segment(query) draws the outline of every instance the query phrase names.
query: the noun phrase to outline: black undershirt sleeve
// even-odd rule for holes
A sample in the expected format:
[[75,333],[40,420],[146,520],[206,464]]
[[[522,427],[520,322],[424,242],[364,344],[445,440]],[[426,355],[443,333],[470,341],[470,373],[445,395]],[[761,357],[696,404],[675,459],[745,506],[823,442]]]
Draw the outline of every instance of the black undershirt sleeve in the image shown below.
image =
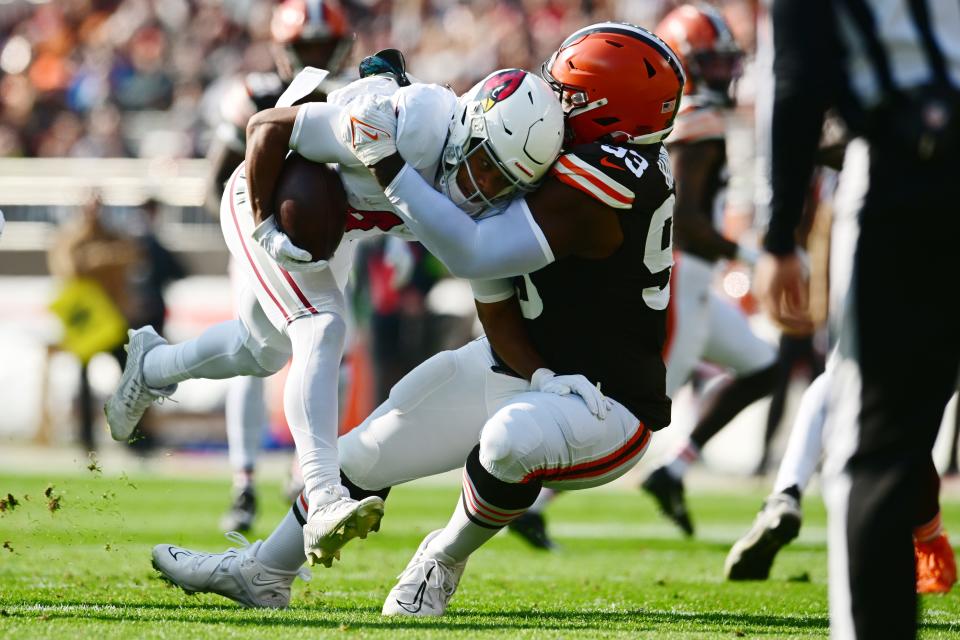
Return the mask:
[[772,189],[771,216],[764,244],[766,250],[776,255],[784,255],[795,251],[795,230],[800,221],[820,139],[825,111],[835,97],[842,74],[833,11],[828,0],[774,0],[772,14],[775,51],[774,69],[775,86],[771,140],[771,181]]

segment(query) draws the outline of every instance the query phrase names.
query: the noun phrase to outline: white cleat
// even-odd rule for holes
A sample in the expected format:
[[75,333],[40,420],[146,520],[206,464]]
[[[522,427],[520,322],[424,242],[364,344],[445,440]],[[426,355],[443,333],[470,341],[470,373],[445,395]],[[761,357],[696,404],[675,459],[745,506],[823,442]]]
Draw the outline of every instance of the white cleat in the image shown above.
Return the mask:
[[277,570],[264,565],[255,557],[263,541],[259,540],[250,545],[244,536],[236,532],[230,532],[225,536],[245,546],[240,549],[231,548],[222,553],[204,553],[166,544],[157,545],[152,552],[152,564],[165,578],[189,594],[202,593],[214,593],[228,598],[245,606],[261,608],[284,608],[289,605],[292,583],[297,576],[308,582],[311,573],[305,568],[293,572]]
[[389,616],[394,615],[423,617],[443,615],[451,598],[456,590],[465,568],[466,561],[455,563],[445,555],[426,552],[429,542],[439,534],[441,530],[437,530],[427,535],[386,599],[382,609],[382,615]]
[[779,550],[797,537],[802,523],[802,512],[799,500],[784,492],[770,495],[766,500],[763,509],[759,512],[750,530],[733,545],[725,561],[725,577],[729,580],[766,580],[769,576],[772,565]]
[[143,380],[143,361],[147,352],[157,346],[167,344],[166,340],[157,334],[151,326],[146,326],[139,329],[128,331],[128,342],[125,348],[128,354],[126,364],[116,391],[110,396],[104,407],[107,422],[114,440],[121,441],[129,440],[144,413],[155,400],[168,397],[176,390],[177,385],[171,385],[162,389],[150,389]]
[[379,531],[380,523],[384,513],[384,502],[379,496],[372,496],[359,501],[327,491],[328,500],[314,509],[312,501],[308,522],[303,526],[304,548],[307,561],[312,566],[318,563],[327,568],[331,567],[335,559],[340,559],[340,549],[355,537],[365,539],[369,533]]

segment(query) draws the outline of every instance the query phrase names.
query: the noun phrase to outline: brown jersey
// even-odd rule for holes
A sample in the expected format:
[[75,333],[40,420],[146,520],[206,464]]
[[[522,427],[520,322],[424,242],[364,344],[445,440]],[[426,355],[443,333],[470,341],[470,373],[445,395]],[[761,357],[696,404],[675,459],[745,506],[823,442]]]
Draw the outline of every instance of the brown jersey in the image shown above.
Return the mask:
[[586,193],[617,211],[624,242],[611,256],[601,259],[563,258],[536,272],[516,278],[518,296],[532,342],[551,368],[558,373],[578,373],[602,384],[602,392],[622,403],[651,429],[659,429],[669,425],[671,404],[665,389],[665,368],[662,356],[665,339],[672,247],[673,180],[668,156],[662,145],[620,145],[596,143],[578,146],[561,156],[551,171],[551,177]]

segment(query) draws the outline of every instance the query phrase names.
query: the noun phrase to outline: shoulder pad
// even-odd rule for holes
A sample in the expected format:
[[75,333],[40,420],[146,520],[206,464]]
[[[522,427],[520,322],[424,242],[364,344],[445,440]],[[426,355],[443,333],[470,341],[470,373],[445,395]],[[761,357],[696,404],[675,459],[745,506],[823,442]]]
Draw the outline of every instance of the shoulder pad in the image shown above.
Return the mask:
[[417,170],[423,170],[436,164],[442,153],[450,120],[455,111],[457,102],[455,94],[450,90],[439,85],[429,84],[413,84],[399,89],[392,98],[397,114],[396,146],[402,157]]
[[621,209],[628,209],[632,207],[635,196],[634,191],[609,175],[598,165],[602,165],[604,157],[592,158],[582,153],[566,153],[560,156],[550,171],[559,181],[584,192],[603,203],[611,207]]

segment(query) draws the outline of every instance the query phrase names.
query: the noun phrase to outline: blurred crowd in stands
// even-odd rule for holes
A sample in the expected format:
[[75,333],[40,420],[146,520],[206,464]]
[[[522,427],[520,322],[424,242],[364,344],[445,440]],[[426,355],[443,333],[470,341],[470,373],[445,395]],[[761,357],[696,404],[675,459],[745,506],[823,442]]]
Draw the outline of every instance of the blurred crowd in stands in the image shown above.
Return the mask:
[[[219,112],[219,102],[230,79],[242,73],[272,70],[269,24],[274,0],[0,0],[0,157],[203,157]],[[650,26],[675,3],[663,0],[341,0],[357,38],[346,69],[355,74],[357,60],[388,45],[405,51],[410,72],[424,81],[445,82],[461,92],[493,68],[515,66],[535,70],[568,33],[593,21],[615,19]]]

